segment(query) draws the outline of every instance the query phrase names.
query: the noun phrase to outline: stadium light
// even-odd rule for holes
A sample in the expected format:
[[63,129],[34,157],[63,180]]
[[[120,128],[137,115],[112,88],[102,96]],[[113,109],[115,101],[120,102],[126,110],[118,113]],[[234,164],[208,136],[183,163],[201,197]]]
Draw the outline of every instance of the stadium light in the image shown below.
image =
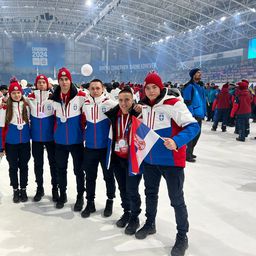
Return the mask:
[[87,0],[86,2],[86,6],[91,7],[93,3],[92,4],[92,0]]

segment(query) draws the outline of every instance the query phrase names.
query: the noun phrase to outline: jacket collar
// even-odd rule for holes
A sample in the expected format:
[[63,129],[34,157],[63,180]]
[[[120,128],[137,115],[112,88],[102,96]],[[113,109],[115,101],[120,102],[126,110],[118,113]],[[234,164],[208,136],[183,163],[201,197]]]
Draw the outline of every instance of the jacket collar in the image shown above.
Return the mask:
[[18,102],[14,101],[12,102],[13,106],[13,107],[18,108],[18,105],[20,107],[24,105],[22,104],[24,104],[22,100]]
[[[61,104],[60,92],[61,94],[61,89],[59,85],[58,85],[55,90],[51,99],[56,102],[60,102]],[[70,91],[70,100],[71,100],[76,96],[78,92],[76,88],[73,84],[71,84]]]
[[[152,107],[154,106],[163,104],[163,102],[169,99],[174,98],[179,96],[178,94],[171,90],[166,88],[164,88],[160,93],[160,94],[156,99],[153,106]],[[143,99],[142,99],[140,103],[144,104],[145,105],[151,106],[150,100],[146,97]]]
[[103,93],[100,97],[94,98],[93,97],[89,95],[88,98],[89,98],[91,103],[101,104],[99,103],[101,103],[109,97],[105,97],[107,96]]
[[[115,120],[119,111],[120,111],[120,108],[118,104],[117,106],[116,106],[105,113],[105,114],[113,123],[113,120]],[[129,111],[129,114],[135,116],[135,117],[139,116],[139,112],[138,114],[133,108]]]
[[42,102],[46,101],[49,97],[50,93],[49,91],[44,91],[36,90],[34,91],[35,97],[38,101],[42,101]]

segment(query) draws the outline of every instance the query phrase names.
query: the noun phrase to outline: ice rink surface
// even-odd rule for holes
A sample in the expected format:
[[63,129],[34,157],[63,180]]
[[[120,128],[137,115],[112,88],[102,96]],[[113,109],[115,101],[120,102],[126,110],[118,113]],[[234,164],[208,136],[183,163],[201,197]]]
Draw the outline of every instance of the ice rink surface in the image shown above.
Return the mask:
[[[173,210],[170,206],[164,179],[161,184],[157,217],[157,233],[141,241],[132,236],[125,235],[124,230],[116,227],[115,222],[122,214],[118,189],[114,205],[113,215],[108,218],[101,217],[105,203],[105,186],[100,169],[98,175],[96,197],[96,212],[86,219],[81,218],[80,213],[71,211],[76,200],[75,181],[71,163],[68,169],[68,201],[63,209],[57,210],[50,198],[51,192],[49,169],[47,160],[45,163],[45,196],[41,202],[37,203],[31,202],[37,188],[34,179],[33,162],[32,157],[29,163],[29,184],[27,188],[29,198],[29,202],[16,204],[12,203],[12,189],[9,185],[8,166],[5,157],[0,164],[0,256],[112,256],[168,256],[176,234]],[[185,197],[189,213],[190,230],[189,235],[189,247],[186,256],[256,256],[256,139],[256,124],[251,124],[251,133],[245,143],[235,141],[236,136],[233,132],[234,128],[228,127],[228,133],[222,133],[220,129],[216,132],[210,131],[211,124],[204,122],[202,135],[194,153],[197,155],[197,162],[186,164]],[[140,188],[143,203],[140,218],[142,226],[145,219],[144,214],[144,189],[142,180]]]

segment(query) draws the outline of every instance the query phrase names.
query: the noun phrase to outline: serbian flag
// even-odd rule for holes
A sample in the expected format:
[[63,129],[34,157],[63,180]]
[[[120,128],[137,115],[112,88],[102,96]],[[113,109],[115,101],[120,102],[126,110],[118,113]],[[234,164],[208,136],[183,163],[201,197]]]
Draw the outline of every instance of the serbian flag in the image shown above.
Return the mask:
[[137,119],[136,117],[132,116],[131,132],[130,137],[129,158],[129,175],[136,175],[141,173],[140,168],[141,164],[152,148],[158,140],[163,140],[158,134]]

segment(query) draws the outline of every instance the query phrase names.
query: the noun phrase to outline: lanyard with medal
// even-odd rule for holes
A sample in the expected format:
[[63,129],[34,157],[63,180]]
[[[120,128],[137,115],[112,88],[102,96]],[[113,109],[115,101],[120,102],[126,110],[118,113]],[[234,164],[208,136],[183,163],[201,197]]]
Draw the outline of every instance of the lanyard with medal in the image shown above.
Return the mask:
[[44,115],[44,106],[42,106],[42,91],[40,91],[40,97],[39,112],[39,117],[42,117],[40,118],[44,117],[45,113]]
[[44,111],[44,105],[43,108],[40,104],[39,109],[39,117],[41,118],[45,116]]
[[[61,96],[62,104],[61,102],[62,115],[61,119],[60,119],[62,123],[65,123],[67,121],[66,112],[66,105],[64,100],[62,96],[62,93]],[[63,106],[64,104],[64,108]]]
[[[117,143],[118,143],[120,151],[124,153],[126,153],[128,150],[128,143],[127,141],[128,127],[129,129],[128,124],[130,115],[128,113],[127,118],[124,126],[124,117],[122,113],[121,118],[118,119],[118,137],[119,139]],[[122,130],[122,138],[121,136],[120,138],[121,133],[120,130]],[[122,129],[121,128],[122,125]]]
[[21,131],[23,128],[23,120],[20,112],[19,103],[18,104],[18,115],[17,120],[18,126],[17,124],[17,129]]

